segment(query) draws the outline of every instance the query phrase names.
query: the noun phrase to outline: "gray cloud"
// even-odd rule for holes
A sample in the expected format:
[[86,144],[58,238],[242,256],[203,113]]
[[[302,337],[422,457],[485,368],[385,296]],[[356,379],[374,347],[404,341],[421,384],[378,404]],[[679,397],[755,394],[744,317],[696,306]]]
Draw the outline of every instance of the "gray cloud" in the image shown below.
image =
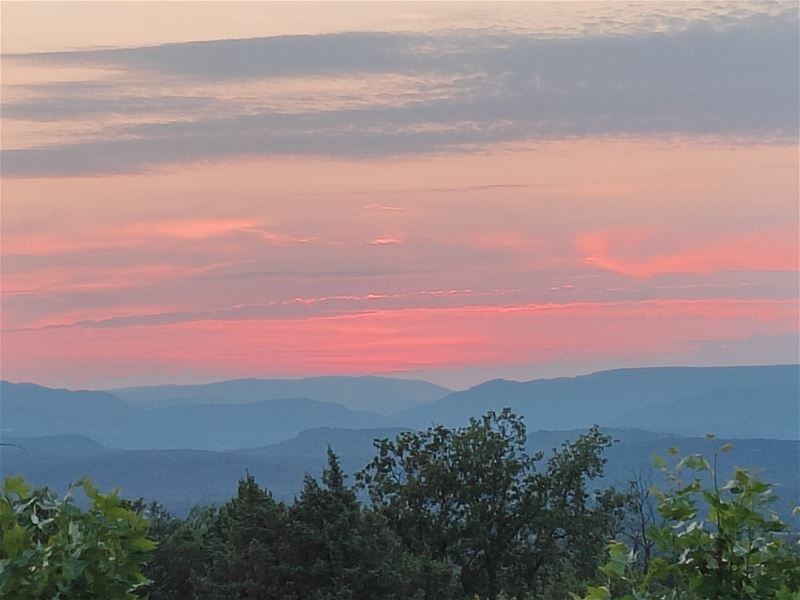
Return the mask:
[[29,100],[19,103],[7,103],[2,106],[3,118],[36,121],[56,121],[64,119],[93,118],[111,115],[154,114],[161,118],[167,115],[185,115],[191,111],[217,109],[223,107],[219,101],[210,97],[158,96],[121,96],[113,94],[113,89],[105,88],[106,96],[98,96],[80,93],[70,97],[60,97],[56,96],[40,99]]
[[[291,76],[380,73],[418,77],[464,78],[449,94],[391,106],[371,106],[291,113],[265,109],[243,112],[234,105],[188,122],[158,122],[118,127],[109,138],[2,152],[2,167],[5,176],[36,176],[132,172],[172,162],[277,155],[368,157],[472,150],[496,142],[590,136],[696,135],[784,141],[796,140],[799,122],[798,31],[795,13],[788,18],[753,17],[721,30],[702,24],[669,34],[542,39],[527,35],[486,32],[436,34],[354,33],[174,44],[145,48],[113,49],[29,55],[23,59],[68,65],[99,64],[137,71],[147,70],[191,84],[200,80],[240,80]],[[94,106],[73,86],[62,101],[56,91],[46,100],[3,107],[7,117],[48,120],[80,112],[81,116],[145,107],[134,100],[109,96],[107,108]],[[192,99],[163,97],[152,101],[165,113],[174,101],[176,110],[191,110]]]
[[274,37],[174,43],[147,47],[99,49],[17,55],[18,58],[52,64],[105,66],[115,68],[141,69],[200,79],[239,79],[313,75],[343,73],[396,71],[426,64],[426,53],[418,51],[429,38],[419,36],[387,33],[338,33],[332,34],[278,36]]

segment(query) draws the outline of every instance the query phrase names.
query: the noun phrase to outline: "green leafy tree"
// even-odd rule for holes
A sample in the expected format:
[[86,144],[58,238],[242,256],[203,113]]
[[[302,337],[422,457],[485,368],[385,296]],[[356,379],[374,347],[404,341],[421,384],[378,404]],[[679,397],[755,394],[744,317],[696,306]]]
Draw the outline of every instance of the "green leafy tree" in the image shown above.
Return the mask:
[[[607,582],[590,588],[584,600],[605,600],[612,598],[639,600],[769,600],[800,600],[800,554],[796,541],[793,547],[787,542],[789,527],[771,508],[776,499],[769,484],[761,481],[750,470],[737,468],[730,480],[720,486],[717,476],[715,451],[713,466],[700,454],[687,455],[671,469],[664,458],[654,457],[654,463],[668,481],[668,489],[653,489],[662,523],[650,527],[649,536],[655,543],[656,553],[645,572],[638,571],[636,553],[620,541],[609,545],[610,560],[602,569]],[[726,453],[730,446],[725,444],[721,450]],[[678,452],[671,448],[670,455],[675,456]],[[710,478],[711,485],[702,483]]]
[[502,592],[518,595],[533,592],[562,591],[568,577],[595,570],[598,558],[618,517],[619,497],[612,491],[590,495],[586,481],[601,475],[603,466],[602,451],[611,441],[594,429],[574,442],[554,451],[542,472],[536,471],[536,463],[544,458],[541,453],[531,456],[525,452],[526,435],[523,421],[507,409],[498,414],[490,412],[459,430],[436,426],[422,432],[403,432],[394,440],[377,440],[378,454],[357,478],[369,491],[374,507],[383,514],[414,554],[429,557],[449,567],[458,577],[464,593],[494,599]]
[[[653,561],[652,578],[672,580],[677,589],[686,590],[699,597],[716,600],[729,598],[756,599],[770,598],[786,587],[800,592],[800,558],[796,552],[789,550],[779,534],[788,531],[788,527],[771,508],[776,499],[770,484],[760,481],[748,469],[736,468],[731,479],[722,485],[718,484],[716,467],[711,467],[702,455],[694,454],[681,459],[673,470],[668,469],[663,460],[656,461],[670,483],[669,490],[655,492],[659,514],[668,521],[663,526],[652,528],[651,535],[665,557]],[[701,474],[711,474],[712,485],[704,487],[701,481]],[[682,481],[685,472],[693,474],[689,482]]]
[[[60,498],[48,489],[32,489],[20,476],[5,478],[0,499],[0,596],[7,598],[106,598],[112,600],[136,597],[134,592],[148,581],[139,568],[155,547],[155,542],[148,538],[148,521],[120,499],[117,491],[107,494],[100,493],[86,478],[73,485],[66,497]],[[89,507],[84,511],[76,504],[73,493],[80,488],[88,498]]]

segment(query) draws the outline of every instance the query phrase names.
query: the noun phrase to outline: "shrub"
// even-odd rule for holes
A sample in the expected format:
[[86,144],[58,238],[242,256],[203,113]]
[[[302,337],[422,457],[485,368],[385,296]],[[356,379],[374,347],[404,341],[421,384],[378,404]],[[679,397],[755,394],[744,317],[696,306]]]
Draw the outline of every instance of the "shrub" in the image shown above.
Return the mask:
[[[644,573],[636,571],[636,554],[619,541],[608,546],[610,561],[601,568],[606,580],[603,585],[590,587],[582,600],[607,600],[613,597],[634,600],[724,600],[731,599],[754,600],[800,600],[800,553],[787,542],[789,527],[770,507],[775,500],[770,484],[760,481],[750,470],[737,468],[729,481],[719,485],[716,471],[702,455],[692,454],[680,460],[671,470],[663,458],[655,456],[654,463],[670,484],[667,490],[653,489],[663,523],[649,527],[649,536],[655,541],[656,554]],[[701,478],[710,475],[712,484],[704,486]],[[685,472],[691,473],[690,482],[682,480]],[[728,444],[721,451],[730,449]]]
[[[0,499],[0,596],[8,598],[102,598],[111,600],[135,598],[134,591],[147,581],[139,568],[156,544],[147,538],[149,522],[127,506],[116,491],[106,494],[99,492],[87,478],[70,487],[69,493],[63,499],[47,488],[33,490],[20,476],[5,478]],[[76,504],[73,493],[76,488],[82,489],[90,503],[84,511]]]

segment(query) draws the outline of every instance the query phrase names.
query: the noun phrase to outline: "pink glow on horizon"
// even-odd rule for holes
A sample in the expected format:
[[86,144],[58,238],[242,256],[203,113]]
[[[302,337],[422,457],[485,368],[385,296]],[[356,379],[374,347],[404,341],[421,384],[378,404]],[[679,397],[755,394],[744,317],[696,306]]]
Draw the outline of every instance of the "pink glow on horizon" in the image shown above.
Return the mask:
[[282,320],[204,320],[168,325],[105,327],[75,327],[4,333],[5,366],[23,380],[45,372],[50,382],[65,381],[80,385],[104,374],[130,375],[130,365],[155,372],[178,373],[193,369],[236,375],[292,375],[364,373],[507,364],[535,363],[555,360],[623,356],[639,353],[689,352],[704,340],[741,340],[753,335],[793,333],[796,327],[796,304],[792,301],[746,301],[740,300],[658,301],[613,303],[584,303],[514,306],[473,306],[449,309],[378,310],[337,316]]

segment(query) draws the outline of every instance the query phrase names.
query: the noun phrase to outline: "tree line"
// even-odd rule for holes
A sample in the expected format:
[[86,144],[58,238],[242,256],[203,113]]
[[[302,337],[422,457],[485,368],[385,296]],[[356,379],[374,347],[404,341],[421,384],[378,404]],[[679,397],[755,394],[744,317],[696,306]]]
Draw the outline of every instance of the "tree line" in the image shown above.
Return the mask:
[[[19,478],[6,479],[0,504],[0,596],[12,598],[289,599],[303,600],[408,599],[484,599],[689,600],[738,598],[800,600],[800,553],[785,524],[770,508],[772,489],[745,470],[737,470],[730,482],[716,481],[716,468],[700,456],[656,458],[655,465],[668,480],[663,490],[639,480],[626,490],[598,486],[605,462],[603,452],[613,441],[596,428],[548,453],[527,453],[523,419],[506,410],[491,412],[461,428],[436,427],[375,441],[375,456],[350,485],[332,449],[320,481],[307,475],[301,492],[292,503],[279,502],[248,473],[239,483],[236,496],[220,507],[195,508],[185,520],[171,517],[158,503],[128,502],[114,493],[103,495],[87,481],[78,482],[90,501],[87,509],[80,511],[71,495],[61,500],[48,490],[33,490]],[[711,474],[713,485],[701,484],[703,473]]]

